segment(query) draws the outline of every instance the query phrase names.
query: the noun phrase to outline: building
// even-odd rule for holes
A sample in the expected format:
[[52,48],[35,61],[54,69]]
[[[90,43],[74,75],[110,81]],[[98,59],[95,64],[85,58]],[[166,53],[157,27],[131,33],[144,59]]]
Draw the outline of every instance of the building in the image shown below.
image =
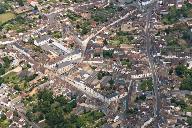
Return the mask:
[[35,40],[34,43],[36,46],[40,46],[45,44],[48,43],[49,43],[50,39],[51,38],[47,35],[43,36]]
[[141,0],[139,1],[142,6],[145,6],[153,2],[153,0]]
[[68,61],[69,62],[64,62],[60,64],[57,64],[56,66],[56,70],[61,74],[62,74],[69,71],[70,69],[74,67],[74,65]]
[[192,4],[192,0],[188,0],[189,3]]

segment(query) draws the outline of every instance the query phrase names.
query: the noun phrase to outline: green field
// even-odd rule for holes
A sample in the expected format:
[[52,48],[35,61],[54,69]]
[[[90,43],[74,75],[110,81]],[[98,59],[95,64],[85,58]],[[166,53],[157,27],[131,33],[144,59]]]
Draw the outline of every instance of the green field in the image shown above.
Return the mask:
[[16,17],[17,16],[13,13],[9,12],[1,14],[0,15],[0,24],[4,23]]
[[8,84],[13,87],[15,88],[13,89],[19,90],[23,90],[27,88],[28,87],[28,83],[21,79],[16,72],[11,72],[9,73],[3,77],[4,81],[4,83]]

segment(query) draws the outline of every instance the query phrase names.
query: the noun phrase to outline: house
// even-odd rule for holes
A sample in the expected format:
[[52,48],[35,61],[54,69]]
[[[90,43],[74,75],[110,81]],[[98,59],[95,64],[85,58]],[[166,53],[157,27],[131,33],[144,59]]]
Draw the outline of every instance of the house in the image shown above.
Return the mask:
[[187,62],[188,64],[188,69],[192,69],[192,60]]
[[171,7],[177,4],[177,1],[175,0],[170,0],[168,1],[167,2],[169,7]]
[[60,74],[64,73],[68,71],[72,68],[73,68],[74,65],[68,61],[66,62],[64,62],[56,65],[57,70]]
[[133,26],[133,22],[129,22],[125,24],[122,24],[121,27],[121,31],[125,32],[129,32],[134,31],[138,29],[138,27]]
[[134,46],[133,45],[125,44],[120,44],[120,48],[126,51],[127,51],[134,48]]
[[24,55],[28,56],[26,57],[31,57],[29,53],[29,50],[25,48],[24,48],[18,44],[17,43],[12,46],[12,47],[23,54]]
[[92,18],[91,17],[91,13],[87,12],[84,12],[80,14],[83,18],[88,19]]
[[192,0],[188,0],[189,3],[192,4]]
[[131,75],[131,78],[134,79],[138,79],[151,77],[152,74],[150,73],[144,73],[146,74],[141,74]]
[[[187,24],[190,28],[192,25],[192,20],[188,20],[190,21],[187,21]],[[191,1],[192,1],[192,0],[191,0]]]
[[34,44],[37,46],[39,46],[49,43],[50,39],[51,38],[47,35],[43,35],[45,36],[42,36],[34,41]]
[[177,8],[182,8],[184,2],[182,1],[184,0],[178,0],[176,1],[177,3]]
[[11,120],[13,119],[13,112],[11,111],[7,111],[5,114],[8,119]]
[[141,5],[144,6],[145,6],[151,3],[153,0],[140,0]]
[[38,4],[37,0],[27,0],[27,1],[30,5],[34,7],[38,5]]

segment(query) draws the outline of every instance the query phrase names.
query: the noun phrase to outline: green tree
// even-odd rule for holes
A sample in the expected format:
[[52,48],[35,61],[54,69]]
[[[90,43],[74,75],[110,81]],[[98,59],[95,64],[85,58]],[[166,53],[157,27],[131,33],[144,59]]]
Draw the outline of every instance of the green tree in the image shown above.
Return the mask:
[[114,85],[114,83],[115,83],[113,79],[110,79],[109,82],[110,85]]
[[53,103],[53,93],[49,90],[44,89],[44,90],[39,93],[38,95],[38,99],[44,101],[50,101],[48,102]]
[[114,51],[112,50],[103,50],[103,57],[106,58],[112,58],[114,53]]
[[192,75],[191,77],[190,75],[186,77],[182,82],[180,88],[180,90],[188,90],[192,91]]
[[57,96],[55,99],[55,101],[59,102],[62,106],[66,105],[67,103],[66,97],[62,96]]
[[177,76],[182,77],[184,76],[187,69],[184,65],[179,65],[175,68],[175,72]]
[[0,79],[0,86],[4,81],[4,80],[1,76]]
[[14,88],[15,90],[20,91],[21,91],[21,87],[20,89],[19,85],[15,85]]
[[3,62],[4,62],[3,66],[6,68],[9,68],[10,66],[10,62],[11,64],[12,60],[10,60],[8,56],[6,56],[2,58]]
[[64,118],[63,111],[61,107],[55,107],[57,108],[52,108],[49,113],[46,113],[45,116],[46,122],[52,127],[54,127],[58,125],[59,124],[64,122]]
[[192,117],[187,117],[187,123],[190,125],[188,126],[192,126]]
[[17,0],[17,1],[20,6],[24,6],[24,1],[22,0]]
[[4,67],[0,67],[0,75],[6,74],[5,73],[5,68]]
[[4,5],[2,4],[0,4],[0,14],[7,12],[6,11],[6,9]]

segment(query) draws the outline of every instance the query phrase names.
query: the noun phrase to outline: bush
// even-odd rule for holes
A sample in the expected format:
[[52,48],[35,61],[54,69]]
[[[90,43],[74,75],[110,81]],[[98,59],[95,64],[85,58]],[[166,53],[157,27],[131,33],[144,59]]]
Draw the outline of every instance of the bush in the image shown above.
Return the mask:
[[187,69],[184,65],[179,65],[175,68],[175,72],[177,76],[182,77],[184,76]]
[[192,126],[192,117],[187,117],[187,123],[190,125],[188,126]]
[[114,51],[112,50],[103,50],[103,57],[106,58],[112,58],[114,53]]

